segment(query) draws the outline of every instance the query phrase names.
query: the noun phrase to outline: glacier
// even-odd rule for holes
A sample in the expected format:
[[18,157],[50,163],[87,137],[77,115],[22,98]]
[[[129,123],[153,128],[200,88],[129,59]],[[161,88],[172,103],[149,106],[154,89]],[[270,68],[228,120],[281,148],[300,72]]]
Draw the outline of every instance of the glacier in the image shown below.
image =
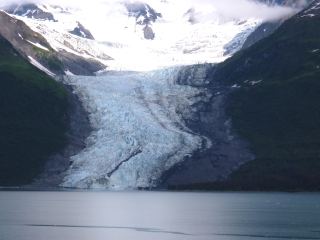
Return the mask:
[[[124,7],[119,5],[90,8],[85,10],[46,7],[46,11],[51,11],[57,21],[42,21],[16,16],[37,32],[44,36],[55,51],[66,51],[90,59],[94,59],[108,66],[105,70],[96,73],[96,76],[76,76],[68,69],[65,76],[55,76],[56,80],[72,87],[74,94],[80,99],[89,115],[89,119],[93,130],[86,142],[86,147],[79,153],[70,158],[71,165],[61,186],[66,188],[121,189],[151,188],[160,185],[162,174],[197,151],[208,149],[212,146],[211,140],[205,136],[193,131],[186,126],[186,122],[194,117],[191,111],[197,111],[194,106],[200,102],[209,102],[213,96],[217,96],[221,93],[209,91],[206,87],[206,63],[212,64],[221,62],[239,50],[248,36],[262,23],[262,19],[232,19],[221,16],[218,12],[210,13],[211,19],[193,24],[184,15],[191,6],[176,6],[177,2],[167,3],[160,1],[156,4],[157,10],[162,13],[162,17],[151,26],[156,34],[153,41],[142,38],[141,29],[135,23],[135,18],[129,17]],[[195,79],[189,79],[190,84],[181,84],[178,80],[183,68],[202,63]],[[68,33],[79,22],[91,31],[96,40],[85,39]],[[91,15],[85,11],[92,11]]]
[[79,154],[70,159],[73,163],[61,187],[90,188],[110,188],[121,189],[125,188],[154,187],[159,183],[162,173],[183,160],[183,158],[202,146],[210,147],[210,140],[193,132],[185,126],[183,117],[189,117],[183,112],[198,101],[204,99],[198,97],[204,90],[188,86],[177,85],[175,81],[180,68],[171,67],[169,68],[147,72],[132,72],[128,71],[112,72],[107,72],[100,76],[94,77],[72,76],[64,76],[63,83],[74,86],[74,92],[82,101],[86,110],[88,111],[93,130],[87,141],[87,147]]

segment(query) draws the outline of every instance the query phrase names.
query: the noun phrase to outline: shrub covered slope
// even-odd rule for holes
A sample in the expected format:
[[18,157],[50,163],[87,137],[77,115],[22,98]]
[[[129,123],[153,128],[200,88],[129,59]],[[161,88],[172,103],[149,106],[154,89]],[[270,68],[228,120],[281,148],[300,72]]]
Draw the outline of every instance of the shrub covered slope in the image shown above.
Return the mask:
[[62,149],[66,144],[66,140],[65,133],[67,129],[68,121],[68,94],[65,89],[44,73],[30,64],[19,55],[8,41],[0,35],[0,143],[0,186],[18,185],[30,182],[41,173],[41,168],[46,157],[55,152]]

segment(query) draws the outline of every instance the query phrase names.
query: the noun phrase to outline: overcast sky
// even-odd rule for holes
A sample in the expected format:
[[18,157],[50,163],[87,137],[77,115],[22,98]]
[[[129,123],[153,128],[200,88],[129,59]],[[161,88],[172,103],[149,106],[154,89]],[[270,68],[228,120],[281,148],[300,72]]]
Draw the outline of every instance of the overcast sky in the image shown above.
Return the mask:
[[[182,5],[187,7],[187,5],[195,7],[196,11],[201,12],[202,16],[200,15],[202,19],[206,20],[210,19],[210,15],[212,11],[216,10],[222,15],[226,17],[237,18],[254,18],[266,20],[274,20],[287,15],[293,15],[301,9],[285,7],[277,6],[270,6],[268,7],[262,4],[256,3],[251,0],[167,0],[170,2],[174,2],[178,4],[176,6]],[[66,5],[76,7],[82,7],[90,4],[92,9],[92,4],[97,4],[102,2],[113,3],[118,3],[123,1],[115,0],[76,0],[45,0],[39,2],[43,3],[47,3],[57,5]],[[35,1],[17,0],[18,1],[10,0],[0,0],[0,5],[2,6],[7,4],[18,3],[34,2]],[[151,7],[159,4],[160,0],[145,0],[144,2],[149,3]],[[305,0],[301,0],[301,4],[305,2]]]

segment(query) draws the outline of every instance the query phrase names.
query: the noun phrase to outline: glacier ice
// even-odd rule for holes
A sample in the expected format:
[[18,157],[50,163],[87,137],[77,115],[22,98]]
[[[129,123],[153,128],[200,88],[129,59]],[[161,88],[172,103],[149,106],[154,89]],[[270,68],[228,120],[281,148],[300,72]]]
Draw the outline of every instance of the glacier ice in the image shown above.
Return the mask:
[[170,168],[175,164],[182,161],[184,157],[191,154],[208,140],[190,131],[185,125],[180,112],[189,107],[199,99],[195,97],[203,91],[189,86],[175,85],[175,80],[179,71],[179,66],[147,72],[108,72],[103,75],[95,77],[71,76],[65,76],[63,82],[73,86],[75,94],[80,98],[89,114],[93,130],[87,141],[88,147],[71,159],[73,163],[61,187],[90,188],[124,188],[153,187],[158,184],[162,173]]

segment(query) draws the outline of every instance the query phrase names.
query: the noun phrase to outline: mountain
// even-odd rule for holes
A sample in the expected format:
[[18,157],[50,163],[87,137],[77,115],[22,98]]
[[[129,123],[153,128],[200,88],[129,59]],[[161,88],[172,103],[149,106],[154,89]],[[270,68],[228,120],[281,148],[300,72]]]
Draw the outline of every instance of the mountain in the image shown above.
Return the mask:
[[129,16],[132,16],[136,18],[136,24],[142,26],[144,26],[142,30],[144,34],[144,38],[147,39],[153,40],[155,38],[155,34],[152,29],[151,27],[152,25],[157,19],[162,17],[161,13],[158,13],[152,8],[147,4],[138,2],[134,2],[132,3],[125,3],[125,5],[128,11]]
[[[247,36],[251,34],[262,21],[257,19],[248,19],[244,20],[230,19],[220,16],[218,12],[213,12],[213,21],[206,21],[191,25],[185,13],[193,6],[182,2],[166,2],[161,1],[152,3],[156,6],[151,6],[147,4],[138,2],[112,3],[99,4],[99,8],[70,8],[47,5],[35,4],[20,5],[13,7],[4,7],[16,18],[24,22],[34,31],[43,36],[55,51],[58,58],[64,66],[62,70],[75,75],[91,75],[95,72],[108,68],[110,70],[135,63],[140,52],[149,52],[153,59],[160,54],[160,61],[165,65],[176,65],[178,61],[188,65],[201,62],[218,62],[240,49]],[[52,15],[54,20],[39,18],[29,14],[35,13],[35,9],[40,9]],[[140,50],[129,54],[121,50],[135,48]],[[202,14],[202,9],[195,9],[195,15],[200,18]],[[146,60],[141,66],[149,65],[155,61]],[[82,69],[75,68],[84,65]],[[97,41],[91,41],[94,37]],[[212,51],[216,54],[208,54]],[[50,66],[45,66],[50,70]],[[202,39],[199,43],[198,38]]]
[[52,154],[63,149],[66,145],[67,141],[65,134],[69,123],[70,112],[69,94],[63,87],[27,61],[15,49],[1,34],[0,37],[0,130],[1,134],[0,139],[0,186],[8,186],[25,184],[39,177],[46,158]]
[[[193,5],[183,1],[154,1],[150,4],[133,2],[105,2],[97,6],[86,5],[86,9],[34,4],[37,8],[52,14],[54,20],[28,17],[35,10],[28,6],[19,6],[23,13],[13,11],[14,16],[1,11],[2,20],[0,32],[24,58],[68,86],[84,105],[92,130],[84,145],[84,149],[73,156],[69,154],[70,167],[66,169],[66,161],[61,161],[62,166],[54,168],[60,173],[56,186],[72,188],[107,188],[116,189],[165,187],[169,184],[222,180],[227,179],[231,172],[244,163],[254,159],[255,155],[251,152],[248,140],[241,139],[233,127],[233,123],[225,110],[228,105],[231,94],[236,88],[220,81],[213,82],[211,78],[205,78],[208,72],[219,72],[223,68],[216,64],[228,58],[241,49],[246,40],[264,21],[258,16],[254,18],[249,15],[230,15],[230,12],[205,5]],[[252,6],[273,11],[274,8],[248,2]],[[286,8],[285,14],[293,13],[297,9]],[[93,39],[85,38],[91,34]],[[53,163],[59,165],[59,161]]]
[[232,173],[228,181],[218,182],[193,184],[180,187],[191,189],[256,190],[319,190],[320,179],[319,175],[320,165],[319,151],[320,115],[318,110],[320,106],[319,84],[320,74],[320,32],[318,27],[320,19],[320,1],[314,1],[309,7],[285,22],[272,34],[245,50],[239,52],[221,64],[208,75],[212,85],[220,83],[227,86],[233,86],[235,90],[231,93],[227,107],[227,114],[231,117],[233,126],[241,138],[246,139],[250,142],[252,151],[256,155],[255,160],[245,163]]
[[[98,60],[91,58],[85,57],[80,53],[73,49],[66,52],[67,47],[58,49],[51,45],[42,34],[32,29],[23,21],[7,14],[3,11],[0,11],[0,21],[3,27],[1,28],[0,32],[25,58],[38,67],[41,68],[50,75],[62,75],[66,72],[71,72],[74,74],[91,75],[95,72],[107,68],[104,64]],[[72,47],[66,40],[64,44],[72,48]],[[103,56],[104,59],[112,59],[107,56]],[[84,28],[83,31],[87,32]]]
[[12,4],[8,6],[4,6],[3,8],[7,13],[30,18],[40,20],[56,21],[52,13],[47,11],[46,6],[42,5],[32,4],[33,3],[29,4],[22,4],[24,5],[16,4]]

